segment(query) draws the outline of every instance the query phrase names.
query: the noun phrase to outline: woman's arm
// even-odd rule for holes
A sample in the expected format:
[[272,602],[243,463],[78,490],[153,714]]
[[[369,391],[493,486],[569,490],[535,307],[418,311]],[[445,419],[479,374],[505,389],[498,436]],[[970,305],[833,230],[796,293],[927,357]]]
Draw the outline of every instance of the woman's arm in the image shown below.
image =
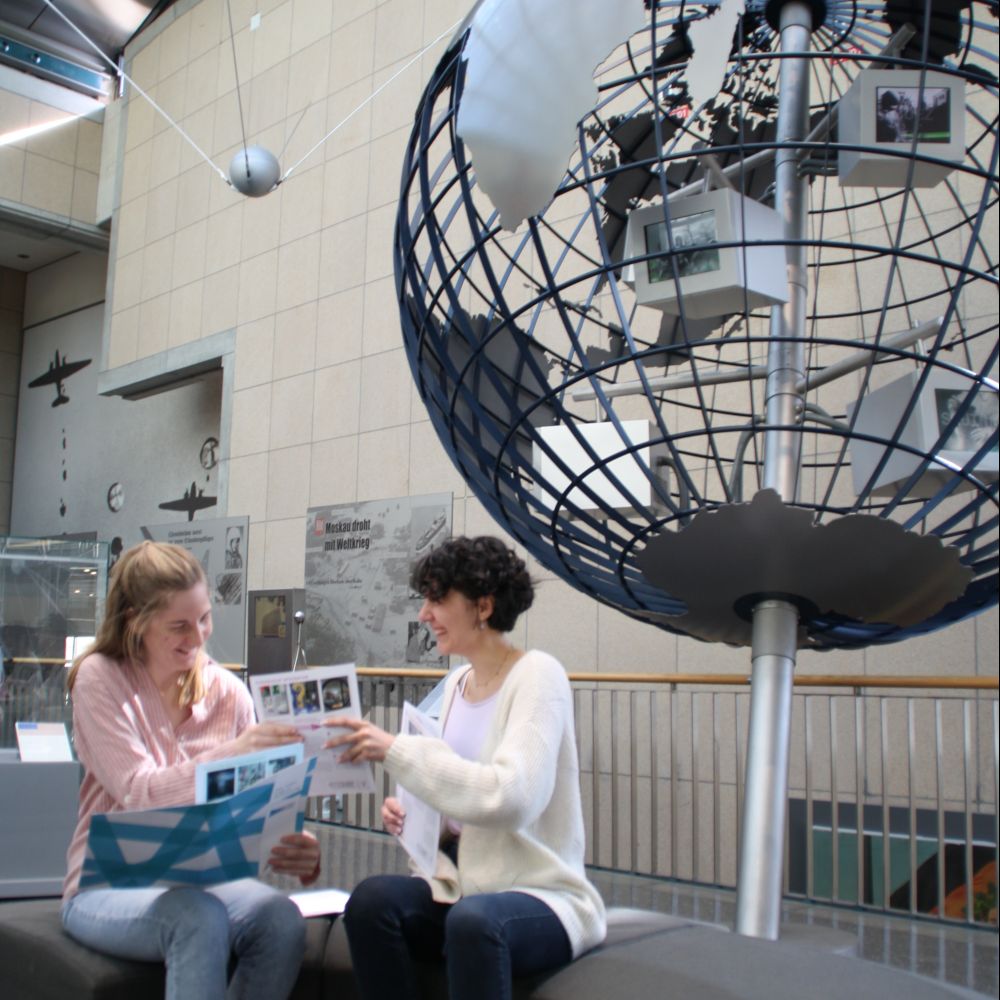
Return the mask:
[[327,745],[344,748],[344,759],[382,760],[401,784],[428,804],[462,823],[516,829],[529,823],[542,812],[550,799],[556,778],[559,751],[563,733],[572,709],[571,693],[567,677],[557,660],[541,656],[508,679],[509,688],[497,710],[506,714],[497,720],[503,731],[489,762],[468,761],[457,754],[442,740],[419,736],[391,736],[368,721],[346,720],[342,723],[352,731],[334,739]]
[[124,687],[114,675],[96,666],[88,671],[86,662],[77,676],[73,691],[74,740],[78,756],[87,770],[123,809],[138,809],[191,803],[194,798],[194,777],[196,764],[200,761],[218,759],[293,741],[299,736],[292,727],[251,725],[253,718],[252,700],[242,685],[232,685],[217,699],[207,738],[217,737],[216,745],[190,759],[174,764],[161,763],[145,740]]
[[301,832],[285,835],[273,849],[268,861],[269,866],[275,873],[297,876],[304,887],[315,882],[320,873],[320,853],[319,844],[315,836],[305,830]]

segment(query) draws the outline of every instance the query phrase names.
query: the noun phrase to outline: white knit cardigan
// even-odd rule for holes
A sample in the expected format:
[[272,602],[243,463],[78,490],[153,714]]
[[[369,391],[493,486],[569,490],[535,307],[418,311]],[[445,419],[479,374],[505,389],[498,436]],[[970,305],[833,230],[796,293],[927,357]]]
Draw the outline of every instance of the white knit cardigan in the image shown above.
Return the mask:
[[[478,762],[461,758],[443,740],[411,735],[397,735],[386,757],[385,766],[404,787],[437,810],[463,823],[457,868],[440,852],[435,877],[429,880],[435,900],[451,903],[468,894],[521,891],[545,902],[563,922],[575,957],[604,940],[607,919],[601,898],[584,873],[585,843],[571,687],[562,665],[550,655],[533,649],[522,656],[505,677]],[[442,717],[445,721],[466,668],[453,671],[445,690]]]

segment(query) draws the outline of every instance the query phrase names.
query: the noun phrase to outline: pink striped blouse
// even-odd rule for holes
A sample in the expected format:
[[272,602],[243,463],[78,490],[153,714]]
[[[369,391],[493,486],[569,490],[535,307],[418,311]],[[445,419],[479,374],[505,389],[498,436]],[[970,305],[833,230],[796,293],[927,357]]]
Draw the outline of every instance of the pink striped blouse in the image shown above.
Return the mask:
[[85,771],[80,790],[78,823],[67,854],[67,876],[62,890],[65,899],[77,891],[92,814],[193,803],[195,764],[200,761],[223,758],[234,754],[233,742],[254,719],[253,703],[247,688],[231,673],[211,661],[205,665],[206,696],[192,707],[191,715],[174,730],[159,693],[146,669],[129,661],[117,661],[100,654],[91,654],[81,663],[72,692],[75,749]]

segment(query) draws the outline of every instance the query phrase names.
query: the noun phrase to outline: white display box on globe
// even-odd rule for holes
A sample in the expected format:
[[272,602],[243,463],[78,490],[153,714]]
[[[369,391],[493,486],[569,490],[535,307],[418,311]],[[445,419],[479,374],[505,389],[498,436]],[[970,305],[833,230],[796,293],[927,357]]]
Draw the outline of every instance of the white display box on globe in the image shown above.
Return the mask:
[[[923,474],[907,495],[926,498],[933,495],[960,469],[964,469],[998,426],[998,393],[993,389],[980,387],[971,406]],[[944,429],[974,384],[971,378],[954,372],[936,370],[930,373],[899,437],[900,445],[915,449],[922,454],[930,453]],[[914,371],[891,383],[870,393],[848,408],[848,419],[857,411],[854,433],[885,438],[891,437],[916,389],[921,373]],[[874,482],[872,492],[877,495],[891,495],[910,477],[922,461],[921,455],[895,447]],[[882,444],[853,437],[850,442],[851,466],[855,493],[860,495],[887,449]],[[996,481],[998,472],[998,452],[995,440],[992,449],[984,454],[970,471],[986,484]],[[971,490],[974,484],[961,477],[956,490]]]
[[939,164],[913,159],[912,187],[934,187],[962,163],[965,154],[964,133],[965,107],[963,81],[934,71],[924,74],[917,70],[863,69],[838,104],[838,140],[843,144],[866,147],[862,149],[840,149],[838,153],[838,173],[841,186],[904,187],[908,181],[912,152],[949,162]]
[[[582,510],[591,511],[607,507],[627,512],[636,506],[616,484],[620,484],[642,508],[661,509],[663,505],[653,488],[647,469],[656,473],[661,458],[666,458],[669,453],[665,443],[650,444],[651,437],[660,433],[655,426],[644,420],[621,421],[626,443],[614,423],[608,422],[545,426],[537,428],[537,434],[571,472],[574,480],[578,478],[596,495],[597,501],[578,486],[569,491],[566,502]],[[534,489],[536,498],[550,509],[554,509],[560,496],[569,486],[571,480],[551,455],[536,442],[533,447],[533,467],[540,473]],[[605,465],[604,460],[621,452],[629,444],[640,446],[634,452],[619,456]],[[593,455],[588,453],[580,438],[593,450]]]
[[[662,255],[627,266],[622,278],[635,290],[637,302],[676,315],[681,313],[678,285],[685,315],[697,319],[727,315],[787,301],[786,261],[780,216],[775,211],[731,189],[723,188],[669,202],[670,228],[669,237],[662,203],[632,211],[627,222],[626,254],[630,258],[658,252]],[[721,246],[717,245],[745,241],[749,246]],[[773,241],[766,245],[754,245],[756,241]]]

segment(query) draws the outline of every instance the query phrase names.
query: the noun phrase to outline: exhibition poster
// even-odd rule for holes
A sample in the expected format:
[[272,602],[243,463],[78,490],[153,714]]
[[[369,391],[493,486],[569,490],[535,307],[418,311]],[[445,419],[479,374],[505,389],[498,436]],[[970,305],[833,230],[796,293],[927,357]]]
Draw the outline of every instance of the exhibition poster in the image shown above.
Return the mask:
[[339,751],[323,750],[325,742],[343,731],[326,726],[328,721],[339,717],[361,718],[359,696],[355,666],[350,663],[251,676],[250,683],[258,721],[293,725],[299,730],[307,756],[318,756],[317,764],[311,787],[311,795],[322,796],[376,791],[370,763],[341,763]]
[[208,643],[208,651],[215,660],[223,664],[244,664],[246,639],[246,600],[247,546],[250,524],[245,516],[208,520],[184,521],[167,524],[144,526],[141,530],[144,539],[175,544],[190,551],[201,564],[205,573],[212,604],[213,633]]
[[448,493],[309,508],[306,521],[305,566],[306,613],[304,628],[305,651],[309,663],[355,662],[363,665],[441,667],[445,665],[432,631],[418,619],[422,598],[408,586],[412,564],[452,534],[452,495]]
[[[397,838],[421,873],[427,877],[433,877],[436,871],[441,823],[441,814],[410,792],[402,784],[397,784],[395,792],[405,816],[402,833]],[[404,702],[400,733],[406,735],[441,737],[441,728],[437,721],[422,712],[409,702]]]
[[91,819],[86,853],[79,888],[105,887],[142,887],[154,885],[208,885],[259,875],[261,859],[265,862],[280,837],[302,830],[315,759],[310,759],[277,772],[270,780],[260,782],[233,796],[201,804],[127,812],[95,814]]

